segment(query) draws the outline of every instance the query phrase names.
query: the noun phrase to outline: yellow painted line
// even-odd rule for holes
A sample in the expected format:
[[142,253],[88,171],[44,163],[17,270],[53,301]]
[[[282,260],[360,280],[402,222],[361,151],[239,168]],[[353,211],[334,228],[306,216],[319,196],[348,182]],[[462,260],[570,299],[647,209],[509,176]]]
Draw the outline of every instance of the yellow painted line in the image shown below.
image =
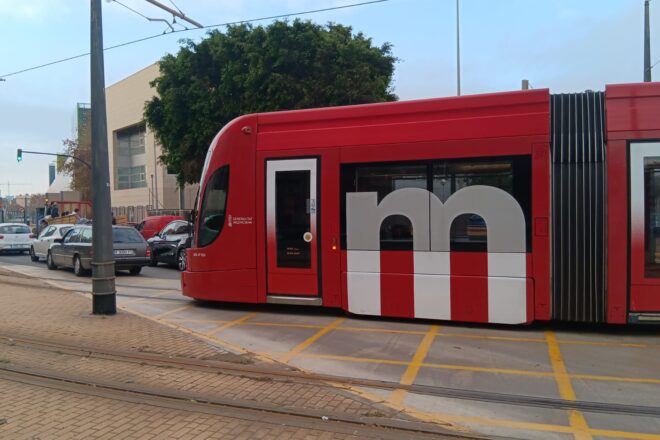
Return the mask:
[[154,316],[154,320],[155,319],[159,320],[167,316],[178,313],[179,312],[187,310],[193,307],[195,307],[195,303],[191,303],[159,314]]
[[[553,331],[546,331],[545,335],[548,346],[548,350],[555,377],[561,398],[565,400],[576,401],[576,395],[561,354],[560,348],[555,335]],[[575,429],[574,436],[576,440],[591,440],[592,436],[589,432],[589,427],[586,420],[581,412],[577,410],[568,410],[569,420],[571,427]]]
[[344,322],[347,318],[339,318],[318,331],[315,334],[296,346],[286,354],[282,356],[280,360],[285,363],[287,363],[292,359],[300,354],[304,350],[315,342],[320,338],[331,331],[337,328],[340,324]]
[[258,315],[258,312],[252,312],[245,315],[240,318],[227,322],[220,326],[214,328],[204,333],[204,334],[212,336],[216,335],[221,332],[227,329],[242,323]]
[[601,375],[579,374],[575,374],[573,373],[568,375],[570,379],[577,379],[599,381],[623,382],[626,383],[639,383],[660,384],[660,379],[656,378],[640,377],[639,378],[633,377],[606,376]]
[[410,362],[406,361],[394,360],[380,359],[366,358],[347,356],[337,355],[315,354],[310,354],[306,353],[304,354],[299,354],[300,357],[319,359],[335,360],[352,362],[361,363],[373,363],[391,365],[409,365]]
[[184,318],[180,318],[174,317],[169,319],[182,323],[206,323],[223,324],[229,321],[224,320],[214,319],[204,319]]
[[401,334],[426,335],[426,332],[424,331],[404,330],[390,329],[379,328],[365,327],[353,327],[343,326],[336,329],[339,331],[359,332],[363,332],[367,333],[369,332],[378,333]]
[[257,326],[276,327],[280,327],[303,328],[307,328],[320,329],[325,328],[320,325],[304,324],[297,324],[275,323],[261,322],[257,322],[249,321],[251,322],[246,322],[239,324],[245,326]]
[[[399,383],[403,385],[411,385],[417,376],[422,365],[430,349],[434,339],[439,330],[439,326],[433,324],[420,343],[411,361],[402,376]],[[388,400],[393,403],[398,404],[403,404],[405,398],[408,393],[406,389],[398,389],[392,392]]]
[[[347,388],[352,392],[368,400],[385,405],[396,410],[406,413],[422,421],[439,424],[447,428],[460,432],[475,433],[475,430],[461,425],[463,423],[520,430],[574,434],[574,428],[565,425],[549,424],[503,419],[496,419],[421,411],[407,406],[398,405],[385,400],[380,396],[353,385]],[[589,428],[590,435],[605,437],[622,438],[634,440],[660,440],[660,435],[644,433],[609,430]]]
[[443,332],[440,336],[445,337],[451,337],[471,339],[486,340],[506,341],[511,342],[524,342],[541,343],[545,343],[545,340],[541,338],[534,338],[512,337],[508,337],[485,335],[474,334],[456,333],[447,333]]
[[657,345],[653,344],[625,343],[608,342],[592,341],[570,340],[564,340],[558,339],[557,342],[561,345],[579,345],[602,346],[614,346],[636,348],[653,348]]
[[217,338],[211,338],[192,330],[169,321],[153,319],[154,317],[132,310],[128,309],[123,306],[119,307],[127,311],[127,312],[148,320],[155,321],[170,328],[175,329],[194,336],[212,344],[219,344],[231,351],[242,354],[250,353],[244,348],[230,342]]
[[[474,366],[464,365],[429,363],[422,363],[421,366],[430,368],[478,372],[496,374],[501,374],[525,376],[536,377],[545,377],[554,378],[556,373],[548,371],[535,371]],[[410,362],[398,360],[367,358],[348,356],[320,354],[300,354],[301,357],[342,361],[360,363],[371,363],[391,365],[409,365]],[[600,381],[619,382],[660,384],[660,379],[650,378],[638,378],[611,376],[605,376],[581,374],[569,374],[570,379],[578,379]]]
[[[494,419],[466,416],[446,414],[436,414],[443,420],[450,422],[466,423],[522,430],[564,433],[575,434],[574,428],[562,425],[518,421],[506,419]],[[589,435],[637,440],[660,440],[660,435],[656,434],[611,430],[589,428],[585,431]],[[424,414],[428,417],[433,417],[436,413],[425,413],[418,410],[418,414]]]

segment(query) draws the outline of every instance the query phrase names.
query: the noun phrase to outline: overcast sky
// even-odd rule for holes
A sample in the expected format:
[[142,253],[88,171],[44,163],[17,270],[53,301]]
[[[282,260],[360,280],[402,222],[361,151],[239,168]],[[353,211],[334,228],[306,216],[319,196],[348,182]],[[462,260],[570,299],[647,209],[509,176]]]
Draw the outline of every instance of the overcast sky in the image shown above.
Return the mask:
[[[468,94],[503,91],[519,89],[522,78],[529,79],[533,88],[548,88],[554,93],[604,89],[605,84],[642,81],[643,55],[643,0],[460,0],[462,92]],[[89,51],[89,0],[0,0],[0,76],[10,75],[0,85],[0,191],[6,196],[9,181],[12,193],[44,192],[48,187],[47,157],[28,156],[18,165],[15,159],[16,148],[55,152],[62,150],[62,140],[74,136],[76,103],[90,101],[89,61],[86,57],[10,76],[17,71]],[[372,38],[376,44],[392,42],[397,58],[394,90],[402,100],[456,95],[455,0],[390,0],[382,3],[301,16],[319,23],[335,22],[350,26]],[[206,25],[357,3],[362,0],[174,0],[175,4],[188,16]],[[105,62],[106,86],[111,84],[160,59],[164,54],[177,52],[180,38],[202,39],[207,31],[195,30],[168,35],[106,52]],[[113,1],[103,1],[105,47],[164,32],[166,24],[150,22]],[[651,1],[652,62],[660,61],[660,0]],[[143,0],[120,0],[126,5],[150,17],[172,19],[168,15]],[[654,70],[654,79],[660,79],[660,63]],[[170,0],[160,0],[171,7]]]

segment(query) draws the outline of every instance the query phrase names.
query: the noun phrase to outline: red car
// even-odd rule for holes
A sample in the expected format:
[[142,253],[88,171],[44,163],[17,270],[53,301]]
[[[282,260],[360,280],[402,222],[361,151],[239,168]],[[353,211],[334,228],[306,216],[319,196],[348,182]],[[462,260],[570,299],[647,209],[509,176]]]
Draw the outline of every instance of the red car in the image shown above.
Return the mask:
[[175,220],[183,220],[184,218],[180,216],[170,215],[163,216],[148,216],[138,225],[137,229],[142,235],[146,240],[154,236],[160,231],[169,223]]

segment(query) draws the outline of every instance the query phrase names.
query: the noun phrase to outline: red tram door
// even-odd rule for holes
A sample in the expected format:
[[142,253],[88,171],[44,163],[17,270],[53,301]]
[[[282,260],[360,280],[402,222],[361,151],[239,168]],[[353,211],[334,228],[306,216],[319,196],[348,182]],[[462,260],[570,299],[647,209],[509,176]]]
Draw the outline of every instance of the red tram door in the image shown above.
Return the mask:
[[319,296],[319,283],[318,252],[319,244],[317,215],[318,211],[317,158],[305,158],[301,159],[272,159],[266,161],[266,196],[267,282],[268,302],[291,302],[297,297],[306,297],[308,300]]
[[630,235],[631,282],[630,291],[630,312],[660,312],[660,142],[630,142],[630,149]]

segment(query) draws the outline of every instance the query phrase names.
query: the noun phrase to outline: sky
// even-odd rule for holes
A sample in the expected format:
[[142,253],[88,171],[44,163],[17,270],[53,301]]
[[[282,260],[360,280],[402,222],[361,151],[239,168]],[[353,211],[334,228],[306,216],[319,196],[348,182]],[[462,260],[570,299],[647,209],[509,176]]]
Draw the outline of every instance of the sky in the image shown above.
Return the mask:
[[[605,84],[641,82],[643,69],[643,0],[460,0],[461,94],[488,93],[521,89],[521,79],[528,79],[533,88],[549,88],[552,93],[604,90]],[[21,73],[13,73],[50,62],[86,53],[89,49],[89,0],[0,0],[0,78],[6,79],[0,83],[0,195],[14,194],[45,192],[48,186],[48,164],[53,160],[45,156],[25,155],[21,163],[16,162],[16,148],[54,153],[62,150],[62,139],[75,137],[75,104],[90,102],[89,56]],[[385,2],[299,16],[322,24],[333,22],[347,25],[373,39],[375,45],[391,42],[397,61],[393,86],[400,100],[452,96],[456,95],[456,0],[389,0]],[[127,6],[149,17],[171,20],[171,16],[143,0],[103,0],[104,47],[154,35],[162,36],[105,52],[105,84],[110,85],[155,62],[168,53],[176,53],[183,38],[199,41],[205,37],[206,29],[160,35],[168,28],[163,22],[151,22],[121,5]],[[175,5],[187,15],[205,26],[359,3],[365,0],[159,0],[171,8]],[[660,62],[660,0],[651,0],[651,63]],[[653,78],[660,80],[659,63],[653,71]],[[254,23],[267,25],[272,19]],[[177,23],[174,29],[185,29]]]

